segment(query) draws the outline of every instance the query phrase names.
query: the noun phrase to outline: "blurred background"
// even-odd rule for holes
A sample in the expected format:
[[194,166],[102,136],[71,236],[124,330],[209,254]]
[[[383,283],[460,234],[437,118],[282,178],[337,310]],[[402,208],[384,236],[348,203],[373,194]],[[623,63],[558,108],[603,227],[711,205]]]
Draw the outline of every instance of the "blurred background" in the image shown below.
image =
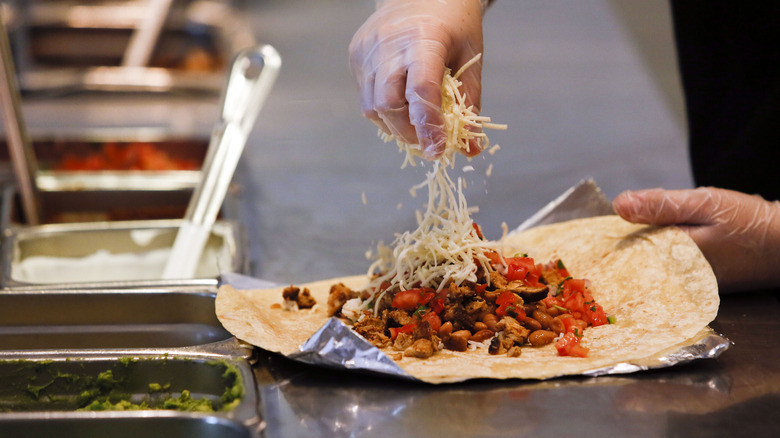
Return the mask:
[[[197,11],[190,8],[183,27],[204,44],[206,54],[171,37],[170,56],[156,60],[164,68],[182,68],[196,73],[180,75],[181,89],[132,91],[84,90],[69,88],[63,82],[86,80],[63,73],[40,75],[42,61],[21,56],[31,43],[19,44],[21,28],[9,25],[18,69],[29,72],[20,76],[25,119],[33,137],[57,140],[60,144],[89,133],[89,137],[190,141],[201,152],[218,114],[218,97],[230,51],[255,42],[273,45],[283,58],[280,73],[246,146],[224,214],[239,221],[246,230],[251,276],[288,284],[364,272],[369,267],[365,252],[416,226],[414,213],[426,199],[410,197],[409,189],[424,179],[425,166],[401,169],[403,157],[394,145],[381,142],[373,125],[361,117],[356,89],[347,67],[347,48],[353,34],[375,8],[372,0],[250,0],[230,2],[199,2]],[[488,132],[492,143],[502,147],[493,155],[484,154],[471,162],[459,157],[454,174],[466,179],[468,204],[480,210],[473,216],[490,239],[500,237],[502,222],[513,228],[581,179],[592,178],[610,199],[624,190],[652,187],[685,188],[692,185],[686,149],[685,121],[667,1],[615,0],[496,0],[485,16],[482,113],[509,127],[506,131]],[[60,55],[76,47],[98,48],[109,37],[84,33],[72,44],[47,51]],[[62,43],[63,36],[42,37],[37,42],[43,48]],[[164,195],[144,191],[137,202],[153,204]],[[221,44],[208,39],[209,30],[225,37]],[[469,163],[475,171],[463,173],[459,170]],[[11,4],[59,3],[51,2],[3,2]]]

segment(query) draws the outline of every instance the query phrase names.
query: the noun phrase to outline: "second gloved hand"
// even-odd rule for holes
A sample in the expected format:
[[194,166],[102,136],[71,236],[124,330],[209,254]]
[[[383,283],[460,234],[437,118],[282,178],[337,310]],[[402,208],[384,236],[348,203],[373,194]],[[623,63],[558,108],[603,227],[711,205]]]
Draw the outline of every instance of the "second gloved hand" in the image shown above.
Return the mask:
[[776,287],[780,286],[780,201],[770,202],[760,197],[729,190],[710,188],[670,191],[655,189],[621,193],[612,203],[618,215],[631,222],[658,225],[676,225],[688,232],[712,266],[721,290],[725,292]]

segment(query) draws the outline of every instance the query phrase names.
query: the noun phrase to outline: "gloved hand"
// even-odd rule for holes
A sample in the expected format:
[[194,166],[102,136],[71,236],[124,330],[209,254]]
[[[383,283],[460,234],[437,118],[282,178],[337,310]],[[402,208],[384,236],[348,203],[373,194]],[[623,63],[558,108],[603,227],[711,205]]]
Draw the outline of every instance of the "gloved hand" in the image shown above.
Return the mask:
[[676,225],[687,231],[699,247],[711,265],[718,280],[720,291],[725,292],[776,287],[780,286],[780,201],[770,202],[760,197],[729,190],[713,188],[697,188],[699,189],[670,191],[655,189],[621,193],[613,202],[613,207],[620,216],[631,222],[658,225]]
[[[482,2],[478,0],[384,0],[379,3],[377,9],[357,31],[349,47],[350,68],[359,88],[362,112],[385,133],[394,135],[409,144],[419,144],[426,159],[436,159],[443,153],[446,143],[441,105],[441,86],[446,66],[454,73],[463,65],[483,50],[482,23]],[[467,104],[473,104],[475,113],[479,111],[481,88],[481,59],[459,77],[462,84],[461,91],[466,94]],[[467,155],[477,155],[481,150],[479,140],[474,140]]]

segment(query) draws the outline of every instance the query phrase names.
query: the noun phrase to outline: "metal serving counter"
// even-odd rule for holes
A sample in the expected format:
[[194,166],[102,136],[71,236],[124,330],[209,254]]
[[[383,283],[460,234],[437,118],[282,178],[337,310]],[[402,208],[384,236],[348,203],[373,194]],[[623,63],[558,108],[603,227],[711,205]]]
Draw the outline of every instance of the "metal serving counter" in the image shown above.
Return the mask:
[[723,297],[719,314],[712,327],[730,338],[735,344],[715,361],[705,360],[671,368],[626,375],[591,378],[574,377],[543,381],[477,381],[463,384],[434,386],[363,375],[350,374],[300,365],[278,356],[259,352],[253,369],[259,386],[262,416],[266,421],[265,437],[389,437],[412,436],[485,437],[526,436],[533,437],[588,436],[682,437],[723,436],[772,437],[780,428],[780,420],[776,414],[780,401],[780,356],[774,348],[774,341],[780,337],[780,301],[776,291]]

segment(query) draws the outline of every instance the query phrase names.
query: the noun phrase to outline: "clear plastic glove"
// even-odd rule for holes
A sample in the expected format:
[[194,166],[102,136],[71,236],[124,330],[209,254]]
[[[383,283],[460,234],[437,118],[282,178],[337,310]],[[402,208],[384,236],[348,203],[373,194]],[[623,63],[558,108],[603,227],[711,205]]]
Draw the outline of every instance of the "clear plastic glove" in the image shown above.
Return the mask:
[[630,222],[657,225],[676,225],[688,232],[712,266],[722,292],[780,287],[780,201],[770,202],[760,197],[729,190],[710,188],[697,189],[668,191],[660,189],[654,189],[622,193],[613,200],[613,207],[619,215]]
[[[478,0],[385,0],[378,3],[377,9],[357,31],[349,47],[350,68],[359,88],[362,112],[384,132],[395,136],[410,144],[420,144],[424,158],[436,159],[443,153],[446,143],[441,105],[441,86],[446,66],[454,72],[483,50],[482,21],[482,2]],[[481,82],[481,59],[460,76],[462,84],[461,90],[467,97],[467,104],[473,104],[477,113],[480,106]],[[477,155],[481,150],[481,145],[476,141],[470,145],[469,155]]]

